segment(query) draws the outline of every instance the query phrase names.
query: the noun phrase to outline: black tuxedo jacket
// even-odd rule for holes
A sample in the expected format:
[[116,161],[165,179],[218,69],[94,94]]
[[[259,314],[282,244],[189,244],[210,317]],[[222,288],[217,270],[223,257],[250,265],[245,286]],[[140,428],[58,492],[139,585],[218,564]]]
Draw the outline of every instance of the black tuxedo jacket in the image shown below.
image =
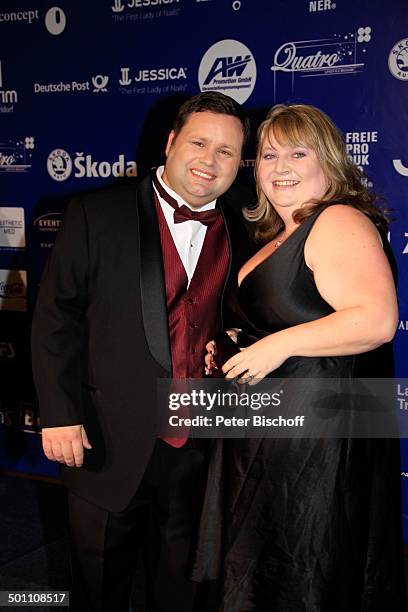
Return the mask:
[[[127,184],[77,198],[70,203],[42,279],[33,321],[32,348],[34,378],[38,394],[42,427],[49,427],[84,424],[93,449],[86,452],[83,468],[63,468],[63,479],[72,490],[95,504],[114,512],[123,510],[136,492],[155,443],[156,403],[156,380],[171,377],[171,362],[160,238],[153,198],[151,178],[147,177],[136,188]],[[250,252],[250,240],[242,221],[241,207],[248,202],[238,202],[231,191],[217,200],[224,217],[231,254],[240,256],[231,258],[227,282],[236,282],[237,269]]]

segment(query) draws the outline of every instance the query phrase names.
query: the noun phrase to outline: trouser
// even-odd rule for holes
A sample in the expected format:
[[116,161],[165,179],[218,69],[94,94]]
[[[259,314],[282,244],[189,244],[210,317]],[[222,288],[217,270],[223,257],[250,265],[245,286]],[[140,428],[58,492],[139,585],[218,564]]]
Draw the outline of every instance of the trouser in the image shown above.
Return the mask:
[[199,518],[206,475],[206,464],[204,453],[190,441],[181,449],[174,448],[158,439],[140,486],[130,504],[124,511],[117,513],[109,512],[94,505],[70,492],[68,496],[71,543],[72,575],[73,580],[70,609],[76,612],[128,612],[133,577],[138,557],[141,551],[144,565],[146,606],[146,612],[193,612],[196,587],[185,576],[192,538]]

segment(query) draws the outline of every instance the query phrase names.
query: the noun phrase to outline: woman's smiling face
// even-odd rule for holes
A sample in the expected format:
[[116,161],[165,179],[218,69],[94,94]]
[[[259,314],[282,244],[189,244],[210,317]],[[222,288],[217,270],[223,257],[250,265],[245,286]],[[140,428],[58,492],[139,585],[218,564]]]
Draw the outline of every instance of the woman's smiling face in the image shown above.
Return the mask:
[[279,214],[279,209],[283,207],[295,210],[301,207],[305,202],[322,199],[328,187],[328,180],[323,170],[315,151],[306,145],[280,144],[271,131],[262,144],[261,154],[257,171],[257,177],[263,192]]

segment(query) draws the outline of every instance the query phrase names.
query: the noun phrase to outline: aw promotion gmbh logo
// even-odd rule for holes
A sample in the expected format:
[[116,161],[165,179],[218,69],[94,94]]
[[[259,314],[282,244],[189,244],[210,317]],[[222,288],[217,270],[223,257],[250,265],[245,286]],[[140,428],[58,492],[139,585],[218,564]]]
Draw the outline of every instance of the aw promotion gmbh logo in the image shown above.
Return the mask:
[[271,68],[274,78],[274,96],[276,101],[277,94],[278,74],[282,80],[284,72],[290,74],[291,93],[294,94],[297,78],[303,78],[345,75],[363,72],[365,68],[367,48],[372,38],[372,31],[370,26],[360,26],[356,31],[345,34],[337,34],[327,38],[285,42],[275,52]]
[[403,81],[406,80],[408,81],[408,37],[399,41],[395,44],[391,50],[389,55],[388,62],[389,69],[392,75],[396,78]]
[[199,67],[198,76],[199,85],[202,92],[209,91],[219,91],[231,97],[241,104],[245,102],[250,96],[255,86],[257,75],[256,63],[252,52],[242,43],[238,41],[230,39],[226,39],[218,42],[213,45],[207,50],[202,59]]
[[105,161],[96,161],[91,154],[85,154],[82,152],[77,152],[73,158],[65,149],[57,148],[50,153],[47,159],[47,167],[48,173],[52,179],[58,182],[62,182],[68,179],[71,175],[75,178],[90,178],[129,177],[133,177],[137,176],[137,166],[135,161],[125,161],[125,154],[119,154],[117,159],[113,162]]

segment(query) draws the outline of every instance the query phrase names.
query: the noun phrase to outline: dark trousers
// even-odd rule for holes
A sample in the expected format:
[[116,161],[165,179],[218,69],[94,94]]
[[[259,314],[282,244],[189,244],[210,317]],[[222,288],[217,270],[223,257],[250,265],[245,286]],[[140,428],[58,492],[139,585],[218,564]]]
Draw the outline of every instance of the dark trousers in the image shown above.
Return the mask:
[[142,553],[146,582],[146,612],[193,612],[196,586],[185,577],[191,542],[200,513],[206,474],[206,464],[203,452],[194,446],[189,440],[182,449],[176,449],[158,439],[140,486],[131,503],[122,513],[112,513],[95,506],[70,492],[68,498],[72,555],[72,572],[73,580],[70,609],[76,612],[128,612],[132,581],[138,556]]

